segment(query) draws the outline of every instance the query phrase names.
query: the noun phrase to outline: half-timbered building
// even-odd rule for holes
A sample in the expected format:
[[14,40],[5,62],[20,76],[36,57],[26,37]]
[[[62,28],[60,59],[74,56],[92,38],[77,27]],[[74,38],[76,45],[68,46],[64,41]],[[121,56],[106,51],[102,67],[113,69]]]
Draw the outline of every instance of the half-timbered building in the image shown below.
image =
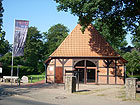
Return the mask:
[[94,25],[90,25],[86,28],[84,33],[81,32],[81,26],[78,24],[73,30],[64,40],[56,50],[50,55],[49,59],[46,60],[45,63],[47,67],[46,72],[46,80],[47,82],[60,83],[64,83],[65,81],[65,76],[67,75],[71,75],[71,72],[67,72],[70,71],[78,71],[78,74],[75,76],[78,76],[80,83],[84,83],[107,84],[124,84],[125,74],[125,63],[128,62],[124,59],[116,52],[114,50],[109,44],[103,37],[103,36],[99,34],[97,30],[92,26]]

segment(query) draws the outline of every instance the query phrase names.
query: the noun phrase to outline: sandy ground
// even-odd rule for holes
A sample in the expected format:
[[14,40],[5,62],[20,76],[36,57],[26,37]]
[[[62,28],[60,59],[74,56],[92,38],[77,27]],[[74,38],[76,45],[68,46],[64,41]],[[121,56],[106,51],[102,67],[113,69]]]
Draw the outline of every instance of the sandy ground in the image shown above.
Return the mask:
[[16,84],[12,87],[8,85],[4,84],[6,85],[3,84],[0,89],[0,97],[13,97],[25,99],[30,100],[36,100],[40,102],[49,103],[59,105],[140,105],[140,101],[134,100],[126,100],[125,97],[125,90],[124,85],[88,85],[80,84],[80,89],[76,92],[71,94],[66,92],[63,85],[51,84],[44,84],[32,85],[34,84],[27,85],[25,84],[19,87],[16,86]]

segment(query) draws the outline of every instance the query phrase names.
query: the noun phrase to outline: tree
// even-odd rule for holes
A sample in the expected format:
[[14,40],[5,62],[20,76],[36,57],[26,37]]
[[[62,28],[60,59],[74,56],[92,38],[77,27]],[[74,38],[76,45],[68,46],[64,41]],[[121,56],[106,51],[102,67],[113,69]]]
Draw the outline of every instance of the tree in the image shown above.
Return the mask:
[[[44,46],[42,39],[43,38],[42,34],[38,31],[36,27],[29,27],[28,30],[27,37],[24,50],[24,56],[14,57],[14,67],[13,65],[14,71],[17,71],[15,70],[17,69],[17,65],[23,65],[20,68],[20,76],[34,74],[38,74],[44,72],[43,60],[44,52],[43,50]],[[3,64],[3,68],[5,72],[3,74],[7,75],[11,75],[8,73],[10,73],[11,67],[11,59],[12,55],[9,51],[9,53],[7,53],[3,56],[0,58],[0,62],[4,63]],[[13,75],[16,75],[16,72],[13,73],[15,74]]]
[[3,73],[1,74],[6,75],[11,75],[11,68],[7,67],[10,65],[11,65],[12,54],[10,53],[6,53],[4,56],[0,57],[0,62],[2,62]]
[[[42,34],[38,31],[36,27],[29,27],[27,35],[27,37],[25,45],[24,52],[25,66],[31,67],[30,68],[30,70],[29,71],[33,73],[41,73],[42,71],[43,70],[44,70],[43,64],[43,52],[44,54],[43,49],[44,45],[43,44],[42,38],[43,38]],[[38,67],[41,63],[42,66],[41,66],[43,69],[39,69]]]
[[2,0],[0,0],[0,56],[2,56],[7,53],[10,49],[10,46],[8,41],[6,40],[5,39],[5,33],[6,32],[2,31],[3,17],[2,19],[4,10],[2,6]]
[[59,11],[62,10],[68,12],[66,11],[70,10],[72,14],[77,15],[79,18],[80,23],[84,26],[86,26],[90,24],[92,22],[97,19],[102,19],[104,21],[112,21],[114,19],[120,18],[120,19],[125,21],[126,23],[126,27],[127,25],[129,29],[133,23],[135,23],[139,21],[140,17],[140,1],[138,0],[53,0],[57,3],[59,3],[59,6],[58,4],[57,8]]
[[2,19],[4,10],[3,8],[2,5],[2,0],[0,0],[0,38],[2,35],[2,30],[3,18]]
[[140,50],[140,25],[135,27],[137,28],[134,30],[134,34],[132,40],[133,38],[132,42],[135,47],[135,49],[136,47],[139,52]]
[[[62,11],[61,10],[66,12],[70,10],[71,14],[75,15],[79,17],[79,22],[83,27],[82,26],[82,30],[84,33],[84,29],[90,24],[96,20],[100,19],[100,21],[101,23],[106,25],[109,26],[110,34],[113,37],[112,32],[118,33],[121,32],[122,29],[126,31],[131,31],[133,35],[134,30],[137,29],[138,26],[140,26],[139,22],[140,18],[140,0],[53,0],[57,3],[59,3],[59,5],[57,7],[58,11]],[[123,34],[122,35],[123,37]]]
[[[24,75],[28,75],[32,73],[31,71],[31,67],[27,66],[25,66],[24,57],[20,57],[22,56],[18,57],[14,57],[14,61],[13,72],[13,76],[17,76],[17,65],[19,68],[20,69],[19,76],[22,77]],[[6,75],[4,76],[9,75],[7,76],[11,75],[11,66],[12,58],[12,54],[13,53],[9,52],[4,55],[5,56],[0,57],[0,62],[2,62],[2,65],[3,71],[2,75]],[[18,66],[19,64],[21,66]]]
[[111,30],[109,29],[113,26],[111,25],[115,25],[115,23],[113,23],[109,25],[110,24],[104,24],[106,23],[102,24],[103,23],[99,21],[95,21],[94,25],[95,27],[101,35],[105,36],[104,37],[107,41],[107,43],[108,41],[110,45],[118,52],[120,52],[120,49],[128,44],[127,43],[127,42],[125,38],[126,36],[126,32],[123,30],[121,25],[118,27],[120,31],[118,32],[117,33],[117,29],[111,29]]
[[49,31],[43,34],[46,36],[47,41],[46,45],[47,43],[48,48],[48,52],[47,56],[48,56],[58,47],[68,34],[69,31],[67,27],[61,24],[57,24],[53,26],[48,30]]
[[0,41],[0,56],[2,56],[11,50],[11,46],[8,41],[9,40],[5,40],[5,33],[4,30],[1,34]]
[[140,53],[136,50],[131,51],[133,52],[129,52],[125,53],[123,57],[128,61],[128,62],[126,66],[127,74],[131,75],[129,74],[133,75],[133,73],[135,73],[139,71],[140,71]]

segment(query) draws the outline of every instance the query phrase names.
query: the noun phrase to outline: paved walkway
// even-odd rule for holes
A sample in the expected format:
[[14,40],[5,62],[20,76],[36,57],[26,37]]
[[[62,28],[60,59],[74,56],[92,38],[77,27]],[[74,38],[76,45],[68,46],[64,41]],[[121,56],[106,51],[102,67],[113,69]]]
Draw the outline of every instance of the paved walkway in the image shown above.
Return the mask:
[[[80,88],[78,92],[71,94],[67,93],[64,89],[64,87],[63,85],[51,84],[46,84],[39,82],[39,83],[27,85],[25,85],[22,87],[11,87],[13,88],[7,87],[7,88],[3,85],[1,89],[3,89],[3,92],[6,94],[2,93],[1,97],[9,97],[7,96],[15,97],[20,99],[33,100],[35,101],[47,103],[59,105],[140,105],[140,101],[130,100],[126,100],[125,97],[125,89],[123,85],[88,85],[80,84]],[[7,91],[7,95],[6,93]]]

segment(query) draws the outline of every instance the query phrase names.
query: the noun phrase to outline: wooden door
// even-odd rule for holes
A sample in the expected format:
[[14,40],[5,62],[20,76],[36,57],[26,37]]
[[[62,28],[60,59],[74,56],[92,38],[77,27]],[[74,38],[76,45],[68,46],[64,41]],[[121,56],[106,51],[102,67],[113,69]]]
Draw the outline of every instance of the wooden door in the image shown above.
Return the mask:
[[63,71],[62,67],[56,67],[55,72],[55,83],[63,83]]

